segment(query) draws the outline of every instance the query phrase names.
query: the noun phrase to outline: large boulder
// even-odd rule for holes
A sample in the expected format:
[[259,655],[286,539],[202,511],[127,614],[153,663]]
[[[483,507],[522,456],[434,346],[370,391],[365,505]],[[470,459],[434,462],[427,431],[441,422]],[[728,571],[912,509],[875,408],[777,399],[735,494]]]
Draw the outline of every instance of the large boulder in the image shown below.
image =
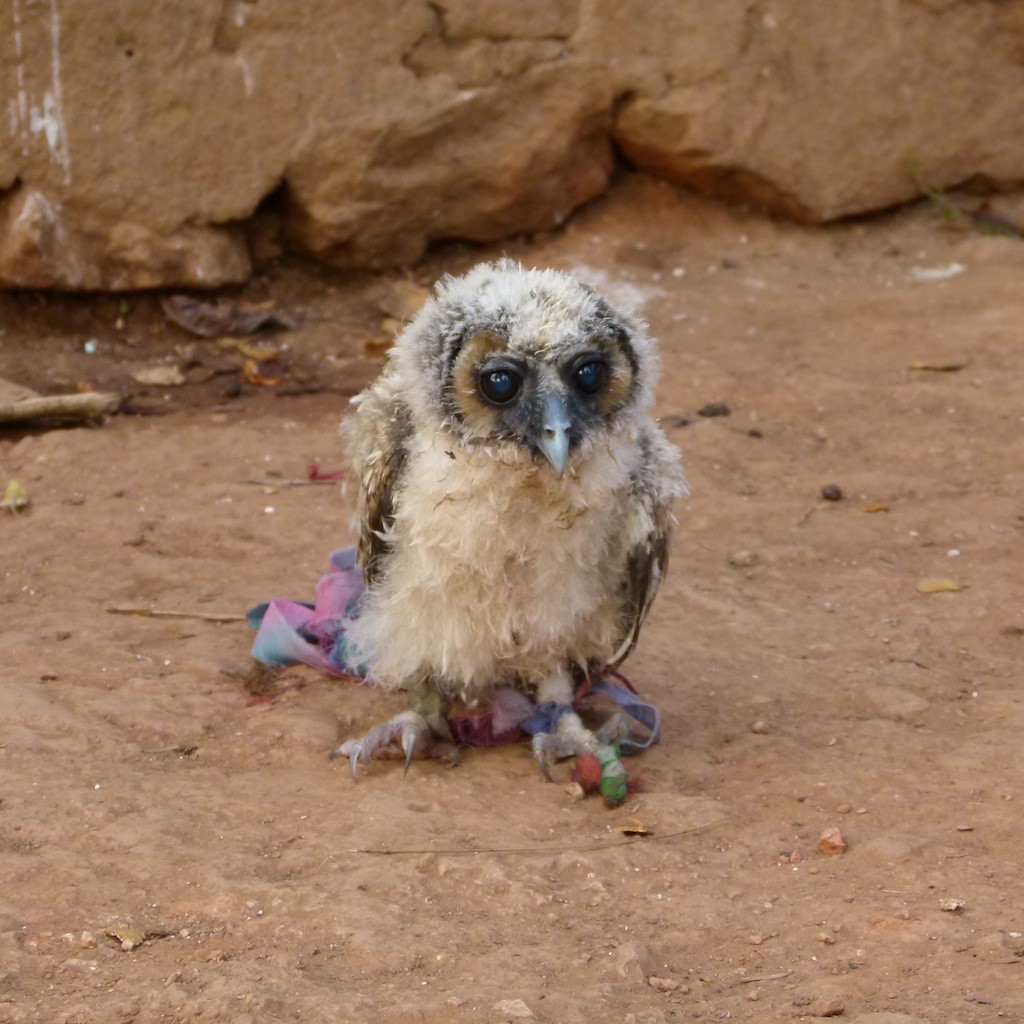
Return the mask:
[[212,0],[119,0],[116,11],[94,0],[10,0],[0,13],[0,284],[85,289],[186,285],[208,287],[244,280],[250,272],[248,223],[267,198],[290,245],[345,267],[373,267],[415,262],[431,240],[456,237],[483,241],[555,225],[607,186],[615,144],[635,165],[670,180],[817,221],[872,210],[919,195],[922,183],[939,187],[977,178],[1004,185],[1024,178],[1024,137],[1013,130],[1024,114],[1024,0],[862,0],[773,0],[644,0],[519,0],[505,5],[486,0],[306,0]]
[[[807,221],[825,221],[889,207],[933,189],[976,179],[996,185],[1014,185],[1024,180],[1024,135],[1008,127],[1024,123],[1024,3],[959,0],[780,0],[770,4],[718,4],[715,33],[704,32],[697,16],[698,3],[665,5],[660,33],[650,34],[640,63],[648,69],[643,86],[622,105],[615,126],[615,139],[629,159],[657,176],[729,198],[753,201]],[[705,40],[703,67],[680,59],[680,35]]]

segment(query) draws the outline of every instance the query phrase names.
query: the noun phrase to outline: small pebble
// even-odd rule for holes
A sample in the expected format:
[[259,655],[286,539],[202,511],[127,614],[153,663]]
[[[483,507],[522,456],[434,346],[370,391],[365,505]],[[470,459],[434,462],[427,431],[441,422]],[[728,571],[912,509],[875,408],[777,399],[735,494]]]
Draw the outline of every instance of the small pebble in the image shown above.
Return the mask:
[[821,496],[825,501],[837,502],[843,500],[844,495],[840,487],[834,484],[828,484],[822,488]]
[[771,729],[767,722],[763,720],[757,720],[750,725],[750,731],[755,734],[762,735],[766,735],[770,733]]
[[838,828],[832,827],[823,831],[819,838],[818,847],[820,852],[827,856],[832,856],[844,853],[846,849],[846,844]]
[[650,986],[660,992],[671,992],[679,989],[679,983],[672,979],[652,976],[647,979]]
[[507,1017],[515,1019],[528,1019],[534,1017],[533,1013],[522,999],[506,999],[498,1002],[493,1005],[493,1009],[497,1012]]
[[965,900],[954,898],[943,898],[939,900],[939,909],[945,912],[956,913],[962,912],[966,906]]
[[763,431],[758,428],[752,428],[747,431],[748,436],[755,438],[760,439],[764,437]]
[[845,1006],[842,1001],[833,999],[832,1000],[821,998],[813,1001],[805,1008],[804,1013],[809,1016],[820,1017],[834,1017],[843,1015],[845,1012]]

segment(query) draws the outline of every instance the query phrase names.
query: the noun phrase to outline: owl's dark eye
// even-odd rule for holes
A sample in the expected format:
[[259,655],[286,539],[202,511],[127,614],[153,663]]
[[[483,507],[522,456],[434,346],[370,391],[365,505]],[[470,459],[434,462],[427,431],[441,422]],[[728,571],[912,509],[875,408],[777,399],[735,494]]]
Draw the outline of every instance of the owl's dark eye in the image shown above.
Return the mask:
[[482,394],[487,400],[496,405],[508,404],[517,396],[521,388],[522,380],[518,373],[508,368],[501,368],[482,372],[479,380],[479,387]]
[[576,386],[584,395],[594,395],[602,389],[606,378],[606,367],[605,363],[595,360],[583,364],[575,370],[575,379]]

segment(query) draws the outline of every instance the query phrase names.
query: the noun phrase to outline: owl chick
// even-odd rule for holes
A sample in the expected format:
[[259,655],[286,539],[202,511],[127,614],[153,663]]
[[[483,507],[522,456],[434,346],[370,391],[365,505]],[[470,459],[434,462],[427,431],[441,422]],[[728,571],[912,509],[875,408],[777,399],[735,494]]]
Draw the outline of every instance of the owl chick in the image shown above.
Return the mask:
[[368,587],[349,636],[379,684],[408,691],[411,708],[364,737],[346,741],[331,754],[349,757],[352,771],[384,747],[402,746],[408,763],[414,752],[451,739],[446,716],[454,698],[473,703],[508,685],[563,706],[551,733],[536,734],[532,746],[544,772],[554,758],[595,751],[599,742],[570,708],[575,687],[588,673],[619,665],[631,652],[667,565],[672,500],[686,491],[677,451],[648,415],[656,372],[654,345],[641,322],[614,309],[594,291],[561,272],[525,269],[506,259],[439,282],[434,295],[399,337],[377,382],[353,400],[357,409],[342,428],[358,477],[359,557]]

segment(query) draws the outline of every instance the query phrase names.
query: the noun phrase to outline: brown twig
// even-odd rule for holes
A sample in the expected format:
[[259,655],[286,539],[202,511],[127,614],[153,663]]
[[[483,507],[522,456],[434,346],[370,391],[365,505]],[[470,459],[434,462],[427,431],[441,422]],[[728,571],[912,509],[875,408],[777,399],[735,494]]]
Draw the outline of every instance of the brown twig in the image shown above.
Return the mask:
[[251,478],[240,481],[244,484],[272,487],[292,487],[331,484],[338,484],[339,480],[325,479],[265,479]]
[[788,970],[780,973],[759,975],[754,976],[737,980],[731,983],[730,987],[734,987],[750,983],[781,980],[793,974],[793,970]]
[[49,419],[71,419],[78,420],[97,419],[115,412],[121,400],[119,395],[113,393],[88,392],[79,394],[31,397],[0,403],[0,424]]
[[211,613],[147,608],[143,606],[113,606],[106,606],[106,612],[114,614],[137,615],[146,617],[195,619],[213,622],[228,622],[245,621],[246,615],[237,613]]

